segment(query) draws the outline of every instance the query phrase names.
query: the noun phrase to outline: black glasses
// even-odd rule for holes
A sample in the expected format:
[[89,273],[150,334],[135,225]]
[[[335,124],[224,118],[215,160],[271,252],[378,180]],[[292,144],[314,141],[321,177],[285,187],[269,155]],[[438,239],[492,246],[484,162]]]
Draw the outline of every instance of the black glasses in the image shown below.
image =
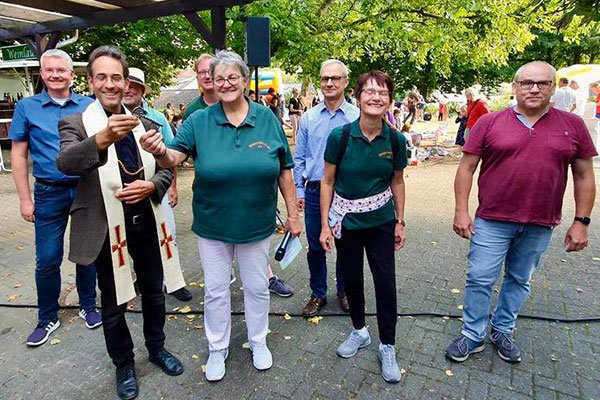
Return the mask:
[[343,77],[341,76],[321,76],[320,79],[321,84],[325,85],[326,84],[331,80],[331,81],[334,85],[338,85],[341,81]]
[[549,88],[550,88],[554,81],[550,80],[535,81],[531,80],[523,80],[521,81],[517,81],[521,88],[525,90],[531,90],[535,84],[537,86],[539,90],[545,90]]
[[241,77],[242,76],[236,75],[232,75],[226,78],[222,77],[218,77],[214,79],[214,84],[219,87],[222,87],[227,81],[230,85],[234,86],[238,83]]

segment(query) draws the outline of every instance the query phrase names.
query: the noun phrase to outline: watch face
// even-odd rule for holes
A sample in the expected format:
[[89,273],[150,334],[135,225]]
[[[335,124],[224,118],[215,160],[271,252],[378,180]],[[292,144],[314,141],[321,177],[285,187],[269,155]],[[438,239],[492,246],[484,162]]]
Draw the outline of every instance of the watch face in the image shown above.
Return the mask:
[[576,217],[575,220],[585,225],[589,225],[591,223],[591,219],[588,217]]

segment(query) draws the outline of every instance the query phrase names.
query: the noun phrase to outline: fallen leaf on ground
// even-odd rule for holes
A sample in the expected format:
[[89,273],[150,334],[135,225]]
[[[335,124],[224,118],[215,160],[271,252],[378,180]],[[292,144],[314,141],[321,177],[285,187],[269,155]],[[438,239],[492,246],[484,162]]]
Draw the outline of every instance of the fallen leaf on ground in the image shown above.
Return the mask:
[[178,319],[177,318],[177,316],[173,315],[168,315],[167,319],[170,321]]
[[580,293],[583,292],[583,289],[579,288],[576,288],[576,291]]
[[8,296],[7,295],[7,300],[10,301],[14,300],[21,296],[20,294],[13,294]]
[[56,345],[62,342],[61,341],[61,340],[57,338],[53,338],[52,340],[51,338],[50,344],[52,345]]
[[173,310],[174,312],[179,310],[181,308],[179,307],[175,307]]
[[290,336],[284,336],[284,339],[287,340],[291,340],[292,337]]
[[23,285],[20,283],[18,283],[14,285],[14,288],[19,288]]
[[199,359],[199,356],[195,354],[193,356],[192,354],[192,359],[196,360]]
[[290,320],[293,318],[287,313],[282,317],[286,320]]
[[201,288],[205,287],[205,284],[203,283],[198,283],[198,286]]
[[445,321],[447,321],[451,318],[449,316],[445,316],[441,318]]
[[402,373],[400,374],[406,374],[407,371],[403,368],[402,368],[400,372]]
[[246,342],[242,344],[242,348],[247,349],[251,348],[250,347],[249,343],[247,342]]
[[560,261],[564,263],[568,262],[567,261],[566,259],[561,259]]
[[592,260],[595,261],[600,261],[600,257],[593,257]]
[[558,360],[558,359],[553,353],[550,358],[553,362],[557,362]]
[[451,289],[451,292],[454,294],[458,294],[462,292],[458,289],[456,288],[452,288],[454,289]]
[[446,370],[445,371],[446,376],[451,377],[454,375],[452,371],[448,369]]
[[307,321],[313,324],[318,325],[323,318],[322,316],[314,316],[316,317],[308,318]]
[[457,309],[462,310],[463,310],[463,305],[461,304],[457,306]]
[[436,245],[438,243],[436,241],[432,241],[431,243],[432,245]]
[[191,311],[191,307],[186,305],[187,306],[185,306],[181,308],[180,308],[179,312],[182,313],[189,313]]
[[268,330],[268,334],[271,334],[272,332],[269,328]]
[[201,368],[202,372],[205,373],[206,371],[206,365],[202,365]]
[[197,282],[190,282],[189,281],[188,286],[196,286],[197,284]]
[[17,249],[20,250],[24,250],[24,246],[18,246]]
[[203,326],[201,325],[197,325],[193,327],[198,330],[204,329],[203,328]]
[[194,320],[196,317],[196,315],[192,315],[194,314],[190,315],[187,315],[186,318],[190,320]]

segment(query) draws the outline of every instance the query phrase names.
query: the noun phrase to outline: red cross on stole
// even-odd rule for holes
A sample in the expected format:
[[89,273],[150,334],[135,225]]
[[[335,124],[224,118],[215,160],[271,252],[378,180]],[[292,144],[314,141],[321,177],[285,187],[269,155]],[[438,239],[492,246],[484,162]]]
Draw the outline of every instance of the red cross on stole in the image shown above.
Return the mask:
[[166,224],[167,223],[163,222],[160,225],[163,238],[160,241],[160,247],[165,246],[166,253],[167,255],[167,259],[172,259],[173,255],[171,248],[170,242],[173,242],[174,240],[173,236],[170,234],[168,234]]
[[116,238],[116,244],[112,244],[112,252],[118,252],[119,265],[117,266],[121,267],[125,265],[125,258],[124,251],[127,245],[125,237],[121,241],[121,227],[122,226],[118,225],[114,227]]

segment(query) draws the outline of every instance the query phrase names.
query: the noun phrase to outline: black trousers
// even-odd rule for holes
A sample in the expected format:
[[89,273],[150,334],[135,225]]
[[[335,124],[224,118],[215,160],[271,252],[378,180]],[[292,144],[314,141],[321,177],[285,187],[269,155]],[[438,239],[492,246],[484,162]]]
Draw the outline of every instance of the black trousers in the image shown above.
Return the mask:
[[[134,267],[142,300],[143,330],[146,346],[150,354],[155,354],[163,348],[165,337],[163,329],[165,322],[165,300],[163,292],[163,270],[155,223],[152,214],[147,212],[144,216],[144,221],[138,225],[132,225],[126,217],[126,229],[127,249],[134,262]],[[127,303],[117,306],[116,294],[109,239],[108,235],[101,251],[95,262],[101,298],[102,314],[104,335],[108,352],[115,366],[119,367],[134,363],[133,342],[125,318]]]
[[335,239],[337,256],[341,266],[345,281],[345,290],[348,300],[353,327],[358,330],[365,326],[365,303],[364,294],[363,255],[365,251],[374,282],[379,337],[382,344],[394,345],[397,316],[397,303],[395,273],[394,244],[394,236],[395,220],[381,225],[366,229],[350,230],[343,228],[341,239]]

